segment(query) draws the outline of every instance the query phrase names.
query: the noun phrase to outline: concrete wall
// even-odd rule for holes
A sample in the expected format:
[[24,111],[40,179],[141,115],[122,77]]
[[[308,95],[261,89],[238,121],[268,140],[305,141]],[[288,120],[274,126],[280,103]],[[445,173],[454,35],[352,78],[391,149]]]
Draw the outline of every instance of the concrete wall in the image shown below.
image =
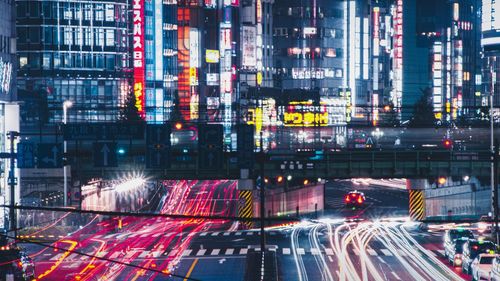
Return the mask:
[[[274,189],[270,190],[266,190],[265,203],[266,211],[266,215],[276,216],[295,215],[298,207],[299,213],[300,214],[314,213],[315,211],[322,212],[324,209],[324,184],[319,184],[317,185],[312,185],[292,190],[285,191],[283,188]],[[260,213],[258,193],[256,192],[256,198],[254,198],[254,217],[260,216]]]
[[425,188],[425,212],[426,218],[445,216],[470,217],[479,217],[482,215],[486,215],[491,209],[491,191],[489,186],[481,186],[477,180],[471,179],[469,183],[463,184],[454,184],[452,183],[444,187]]

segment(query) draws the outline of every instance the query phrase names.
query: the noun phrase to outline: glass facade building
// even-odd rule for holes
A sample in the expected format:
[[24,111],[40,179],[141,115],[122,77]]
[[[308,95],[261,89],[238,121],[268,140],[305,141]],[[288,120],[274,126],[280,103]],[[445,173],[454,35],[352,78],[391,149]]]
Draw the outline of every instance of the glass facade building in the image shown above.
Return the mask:
[[130,22],[129,5],[127,1],[42,1],[17,1],[17,26],[18,44],[17,53],[19,62],[18,81],[18,91],[25,93],[44,93],[49,114],[48,122],[62,122],[62,105],[65,100],[70,100],[75,104],[68,112],[68,122],[109,121],[118,119],[118,106],[122,105],[130,90],[131,73],[130,62],[130,38],[129,34]]

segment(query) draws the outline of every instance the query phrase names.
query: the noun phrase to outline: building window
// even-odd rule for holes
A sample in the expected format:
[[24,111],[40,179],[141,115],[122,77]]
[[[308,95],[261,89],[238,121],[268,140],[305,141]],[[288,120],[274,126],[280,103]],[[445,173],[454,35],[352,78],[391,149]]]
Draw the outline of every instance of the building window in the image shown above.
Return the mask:
[[84,16],[84,20],[92,20],[92,4],[83,4],[83,10]]
[[43,55],[42,64],[42,68],[45,69],[51,69],[51,65],[52,55],[51,53],[44,53]]
[[73,13],[70,6],[70,3],[62,3],[63,5],[63,19],[67,20],[71,20],[73,16]]
[[103,46],[104,44],[104,30],[100,28],[97,28],[95,32],[96,37],[95,35],[96,40],[95,45],[98,46]]
[[100,21],[104,20],[104,17],[103,4],[96,4],[95,7],[95,20]]
[[107,29],[106,32],[106,46],[114,46],[115,42],[115,35],[114,30],[110,29]]
[[85,28],[83,29],[84,41],[84,45],[89,46],[93,45],[92,44],[93,36],[91,30],[91,28]]
[[83,43],[82,33],[82,29],[78,28],[79,29],[75,29],[75,45],[82,45]]
[[61,62],[60,57],[60,53],[56,52],[54,54],[54,61],[53,59],[54,68],[56,69],[60,68]]
[[64,44],[69,46],[73,44],[73,35],[72,28],[70,27],[64,27]]
[[111,4],[106,4],[105,7],[105,21],[112,22],[114,21],[114,6]]

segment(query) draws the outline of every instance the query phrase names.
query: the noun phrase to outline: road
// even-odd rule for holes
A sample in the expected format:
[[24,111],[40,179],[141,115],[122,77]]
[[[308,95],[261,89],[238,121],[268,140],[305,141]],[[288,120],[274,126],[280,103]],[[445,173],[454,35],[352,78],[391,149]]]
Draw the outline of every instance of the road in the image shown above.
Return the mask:
[[[423,231],[417,223],[407,221],[407,194],[402,181],[358,179],[354,180],[329,182],[325,190],[327,195],[326,205],[328,209],[320,218],[306,220],[300,223],[266,227],[266,239],[268,248],[276,252],[280,280],[460,280],[468,278],[448,266],[441,257],[442,231]],[[245,230],[236,223],[225,221],[168,219],[162,218],[149,218],[145,219],[129,217],[122,218],[120,230],[116,218],[104,219],[97,217],[80,229],[53,244],[68,251],[45,248],[30,252],[35,262],[37,280],[202,280],[206,281],[245,280],[248,252],[259,251],[260,233],[257,229]],[[232,203],[238,198],[236,186],[232,181],[202,182],[165,182],[166,194],[158,210],[163,213],[213,215],[236,215],[236,204]],[[352,189],[363,191],[367,199],[367,205],[359,210],[345,209],[339,198]]]

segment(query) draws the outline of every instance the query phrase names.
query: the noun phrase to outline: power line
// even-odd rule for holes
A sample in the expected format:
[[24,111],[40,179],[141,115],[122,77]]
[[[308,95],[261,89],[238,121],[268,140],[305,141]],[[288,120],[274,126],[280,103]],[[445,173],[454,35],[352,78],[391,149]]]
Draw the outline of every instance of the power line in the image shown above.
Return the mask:
[[[192,215],[170,214],[147,213],[129,212],[108,211],[86,210],[81,210],[68,208],[54,207],[44,207],[26,206],[16,205],[12,208],[21,210],[40,210],[45,211],[68,212],[72,213],[93,214],[111,216],[120,216],[143,217],[160,217],[178,219],[195,219],[218,220],[241,221],[260,221],[260,218],[247,218],[235,216],[227,216],[205,215],[207,216],[199,215]],[[265,219],[271,222],[292,222],[299,221],[299,219],[294,217],[270,217]],[[0,207],[9,208],[13,207],[10,205],[0,205]]]

